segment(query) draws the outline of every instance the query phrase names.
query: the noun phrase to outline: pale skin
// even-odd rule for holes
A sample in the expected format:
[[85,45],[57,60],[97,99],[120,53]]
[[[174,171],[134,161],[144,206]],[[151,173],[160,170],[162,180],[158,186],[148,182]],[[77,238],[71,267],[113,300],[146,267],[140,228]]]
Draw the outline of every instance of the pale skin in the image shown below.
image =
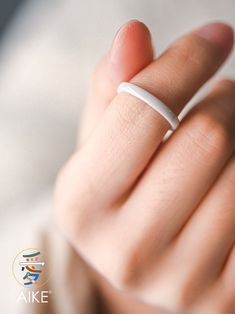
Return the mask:
[[[102,279],[101,289],[106,296],[107,304],[113,304],[109,313],[176,314],[235,314],[235,160],[234,156],[235,140],[235,82],[227,80],[217,82],[206,97],[184,118],[179,127],[166,142],[161,142],[170,125],[158,113],[138,99],[126,93],[115,94],[120,81],[130,81],[154,94],[178,114],[192,97],[215,73],[227,58],[233,47],[233,30],[223,23],[213,23],[185,35],[178,39],[159,57],[154,58],[150,34],[146,26],[139,21],[130,21],[120,29],[109,52],[101,61],[95,72],[81,129],[79,147],[61,171],[57,181],[55,196],[56,219],[68,240],[78,253]],[[112,295],[103,288],[106,284],[112,286]]]

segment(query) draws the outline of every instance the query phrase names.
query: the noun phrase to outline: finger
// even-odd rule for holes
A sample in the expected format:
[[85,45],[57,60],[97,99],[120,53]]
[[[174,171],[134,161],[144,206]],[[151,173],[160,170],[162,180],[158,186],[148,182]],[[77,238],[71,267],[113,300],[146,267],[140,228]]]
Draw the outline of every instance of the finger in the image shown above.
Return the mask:
[[[235,244],[234,244],[229,254],[225,263],[224,262],[224,267],[217,281],[208,288],[208,293],[203,293],[203,296],[200,301],[200,304],[203,308],[203,313],[226,313],[231,314],[235,312],[235,279],[234,281],[235,275]],[[234,186],[234,171],[233,173],[232,183]],[[234,164],[234,159],[233,162]],[[234,207],[233,210],[234,212]]]
[[234,123],[235,115],[235,108],[234,104],[235,92],[234,82],[227,81],[223,81],[198,105],[182,123],[177,133],[162,147],[138,184],[133,191],[131,196],[126,204],[119,222],[125,229],[128,221],[132,221],[133,224],[140,227],[132,232],[134,232],[136,251],[144,237],[154,236],[155,241],[151,242],[140,251],[145,257],[147,254],[154,255],[169,244],[180,231],[205,194],[214,182],[233,152],[235,145],[235,127]]
[[[86,144],[76,153],[67,166],[64,175],[63,182],[70,187],[67,195],[65,186],[63,192],[67,207],[77,199],[83,199],[85,208],[92,208],[91,191],[96,198],[96,206],[103,209],[115,204],[131,187],[146,166],[169,127],[167,122],[156,112],[151,108],[131,95],[124,93],[117,95],[105,112],[101,122]],[[222,24],[210,24],[181,38],[165,52],[162,56],[136,75],[132,81],[145,88],[156,95],[172,108],[175,112],[179,112],[185,104],[205,81],[213,75],[225,59],[225,57],[231,49],[233,41],[233,33],[230,27]],[[62,206],[61,202],[58,206]]]
[[207,288],[209,284],[217,280],[224,268],[228,255],[232,248],[235,242],[235,205],[234,201],[235,187],[235,157],[233,156],[229,161],[225,168],[197,209],[178,237],[175,246],[175,252],[176,260],[181,262],[177,265],[180,274],[180,267],[185,269],[181,273],[186,286],[191,284],[190,292],[187,294],[188,302],[194,302],[190,296],[197,296],[196,291],[201,291]]
[[[217,286],[217,290],[221,292],[221,285],[223,288],[223,296],[225,300],[223,304],[223,311],[220,313],[234,313],[235,309],[235,243],[229,255],[223,271],[218,281]],[[234,176],[233,178],[233,183],[234,181]]]
[[122,81],[130,80],[132,77],[146,66],[153,61],[153,49],[151,41],[151,36],[149,31],[145,24],[136,20],[132,20],[123,25],[116,35],[111,49],[105,57],[100,62],[97,67],[92,80],[91,89],[89,96],[88,103],[85,109],[80,134],[80,141],[84,141],[88,136],[99,120],[108,104],[109,104],[116,94],[116,90],[119,83]]

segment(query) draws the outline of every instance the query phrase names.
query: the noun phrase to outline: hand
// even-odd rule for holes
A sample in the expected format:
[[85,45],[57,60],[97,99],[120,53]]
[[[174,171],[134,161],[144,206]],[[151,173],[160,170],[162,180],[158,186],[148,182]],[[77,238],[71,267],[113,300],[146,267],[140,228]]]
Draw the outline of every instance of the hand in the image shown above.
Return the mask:
[[66,236],[79,254],[116,288],[130,293],[150,305],[163,308],[173,313],[214,314],[235,314],[235,207],[234,203],[235,183],[235,160],[234,156],[235,140],[235,83],[227,80],[218,82],[208,95],[190,112],[170,138],[163,144],[162,139],[169,127],[168,123],[156,112],[147,105],[127,93],[115,94],[119,82],[129,80],[154,94],[178,114],[197,91],[217,70],[228,56],[233,44],[233,33],[230,27],[219,23],[211,24],[185,35],[170,46],[161,56],[154,60],[149,31],[142,23],[131,21],[121,29],[115,39],[111,50],[97,68],[84,120],[80,147],[62,170],[57,181],[56,194],[56,218]]

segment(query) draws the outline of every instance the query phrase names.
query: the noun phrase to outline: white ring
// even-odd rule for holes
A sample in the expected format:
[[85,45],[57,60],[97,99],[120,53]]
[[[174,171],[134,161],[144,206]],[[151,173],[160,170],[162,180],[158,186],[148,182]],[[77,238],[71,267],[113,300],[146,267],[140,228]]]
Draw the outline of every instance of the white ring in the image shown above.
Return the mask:
[[136,97],[146,103],[160,114],[167,120],[170,125],[172,130],[175,130],[179,125],[179,120],[177,116],[161,101],[153,95],[144,89],[134,84],[126,82],[122,82],[118,87],[117,91],[118,93],[122,92],[126,92]]

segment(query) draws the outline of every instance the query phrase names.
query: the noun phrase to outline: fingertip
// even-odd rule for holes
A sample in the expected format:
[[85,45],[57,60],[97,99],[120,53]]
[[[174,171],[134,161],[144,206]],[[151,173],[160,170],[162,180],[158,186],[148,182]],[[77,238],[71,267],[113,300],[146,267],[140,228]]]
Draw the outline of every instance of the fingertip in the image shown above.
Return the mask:
[[124,38],[128,36],[132,36],[136,37],[137,36],[142,37],[145,41],[146,39],[151,40],[151,33],[147,26],[141,21],[136,19],[132,19],[122,25],[119,29],[114,37],[113,44],[112,42],[112,47],[119,41]]
[[137,19],[133,19],[129,21],[123,26],[126,27],[126,31],[128,31],[132,34],[134,35],[139,34],[137,35],[142,36],[146,39],[152,40],[151,39],[151,33],[149,29],[145,23]]
[[208,41],[217,47],[218,47],[224,57],[225,57],[231,52],[234,42],[234,31],[232,27],[232,26],[222,22],[214,22],[205,25],[195,30],[194,33],[200,37]]
[[[151,37],[151,34],[148,28],[144,23],[140,21],[135,19],[129,21],[120,28],[114,39],[110,53],[109,57],[111,65],[119,71],[121,76],[126,78],[124,79],[129,79],[133,76],[144,67],[150,63],[153,59],[153,49]],[[125,77],[125,72],[127,75]]]

